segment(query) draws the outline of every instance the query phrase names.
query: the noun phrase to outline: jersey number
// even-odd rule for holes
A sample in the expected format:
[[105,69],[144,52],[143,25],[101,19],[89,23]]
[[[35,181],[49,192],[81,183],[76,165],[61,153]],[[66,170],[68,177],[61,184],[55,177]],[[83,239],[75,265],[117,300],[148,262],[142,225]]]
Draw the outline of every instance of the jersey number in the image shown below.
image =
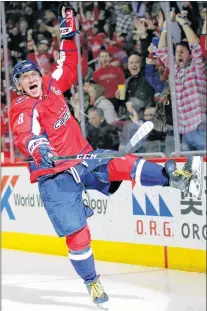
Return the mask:
[[23,114],[22,112],[19,116],[18,120],[18,124],[20,124],[24,122],[23,118]]

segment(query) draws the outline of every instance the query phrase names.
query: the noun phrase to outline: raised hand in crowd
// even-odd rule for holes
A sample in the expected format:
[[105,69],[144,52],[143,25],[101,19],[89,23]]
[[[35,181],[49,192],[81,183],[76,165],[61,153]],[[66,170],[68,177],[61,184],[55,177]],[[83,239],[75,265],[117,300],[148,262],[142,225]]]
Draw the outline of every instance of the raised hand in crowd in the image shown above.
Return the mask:
[[[176,17],[176,21],[181,25],[179,26],[188,25],[192,24],[190,22],[187,18],[187,11],[183,11],[183,12],[177,14]],[[183,13],[184,12],[186,13]]]
[[136,38],[134,37],[135,40],[138,40],[138,38],[146,38],[147,36],[147,30],[145,20],[145,18],[137,18],[135,22],[135,28],[137,29],[132,32],[135,34]]
[[155,22],[154,18],[148,17],[150,18],[146,18],[145,21],[146,27],[149,31],[150,30],[154,31],[156,28]]
[[74,110],[74,115],[77,121],[80,122],[80,97],[78,92],[77,92],[71,97],[70,102],[70,103]]
[[155,18],[157,18],[158,26],[159,28],[163,28],[163,26],[165,19],[164,15],[162,11],[159,11],[159,15]]
[[178,13],[176,16],[176,20],[180,25],[182,27],[187,39],[188,43],[192,44],[193,43],[199,43],[199,39],[195,33],[190,26],[190,23],[187,18],[187,14],[185,17],[182,17],[182,14]]
[[127,111],[129,112],[129,117],[133,123],[137,124],[138,122],[138,115],[136,111],[133,107],[133,103],[131,102],[126,102]]

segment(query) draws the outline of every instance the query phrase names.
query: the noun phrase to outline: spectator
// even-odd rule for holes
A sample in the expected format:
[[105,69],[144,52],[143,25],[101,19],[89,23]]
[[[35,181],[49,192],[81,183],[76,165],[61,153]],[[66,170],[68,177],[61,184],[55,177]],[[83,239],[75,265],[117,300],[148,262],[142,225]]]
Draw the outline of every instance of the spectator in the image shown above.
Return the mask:
[[[206,75],[205,64],[203,60],[202,50],[199,44],[199,40],[187,22],[185,18],[181,18],[180,14],[176,14],[176,19],[185,33],[188,42],[181,42],[176,45],[175,60],[175,77],[179,128],[179,132],[183,135],[182,140],[183,144],[182,148],[187,151],[190,150],[204,150],[206,146]],[[158,57],[164,62],[165,66],[169,68],[169,63],[167,51],[166,21],[163,26],[164,28],[161,35],[157,52]]]
[[12,61],[13,61],[13,65],[17,64],[15,63],[26,58],[26,54],[27,48],[26,50],[27,44],[27,34],[28,24],[25,18],[23,17],[21,17],[15,25],[15,26],[9,34],[8,41],[8,47],[11,51]]
[[146,58],[145,77],[148,82],[153,88],[155,92],[155,95],[154,100],[163,104],[165,108],[165,112],[167,120],[167,124],[172,125],[172,111],[169,85],[168,83],[169,69],[165,67],[162,61],[155,56],[153,56],[154,51],[156,50],[156,47],[151,43],[148,49],[149,53],[148,58]]
[[207,61],[207,7],[205,8],[203,8],[201,14],[203,21],[203,25],[202,32],[200,38],[200,42],[203,54],[206,61]]
[[134,14],[139,17],[143,17],[145,15],[146,11],[146,5],[144,1],[134,1],[131,3]]
[[92,31],[93,35],[90,41],[91,45],[91,47],[94,61],[97,57],[98,57],[102,49],[106,47],[103,46],[105,45],[105,41],[107,38],[107,36],[105,32],[104,28],[100,22],[99,20],[98,22],[94,23],[94,25]]
[[57,15],[56,15],[55,11],[51,10],[46,10],[44,14],[44,20],[42,23],[43,30],[45,30],[49,35],[48,41],[49,39],[50,41],[50,36],[53,38],[51,38],[53,49],[55,50],[59,50],[60,42],[60,35],[59,31]]
[[147,27],[146,19],[144,18],[136,18],[134,21],[133,39],[134,41],[133,51],[136,51],[141,54],[144,58],[147,57],[148,51],[147,53],[147,49],[149,45],[152,41],[153,36],[153,32],[152,30],[148,30]]
[[[27,58],[28,59],[36,63],[42,70],[45,74],[51,74],[52,70],[53,56],[53,50],[51,46],[50,48],[50,42],[49,44],[48,40],[42,40],[38,42],[37,46],[33,45],[34,50],[30,51],[29,52]],[[31,45],[31,40],[30,43]]]
[[94,19],[94,15],[93,15],[91,10],[89,9],[88,8],[84,15],[83,6],[82,2],[79,2],[80,10],[80,19],[83,32],[86,34],[88,40],[90,41],[92,39],[93,35]]
[[72,108],[72,112],[77,121],[80,122],[81,120],[80,115],[81,113],[85,115],[86,118],[85,121],[88,122],[88,117],[87,113],[90,108],[94,108],[92,107],[94,106],[90,105],[90,100],[88,92],[84,92],[84,111],[80,111],[80,100],[79,93],[77,90],[73,96],[72,95],[69,102],[68,100],[69,107],[71,111],[71,107]]
[[149,134],[146,140],[145,148],[147,153],[154,152],[164,152],[165,150],[165,141],[167,132],[166,123],[166,118],[163,104],[156,104],[152,102],[149,102],[144,111],[144,121],[152,121],[154,125],[153,129]]
[[94,106],[102,109],[104,113],[104,117],[107,123],[111,124],[112,123],[117,120],[117,115],[114,108],[113,104],[107,99],[105,98],[104,93],[105,95],[105,90],[101,85],[97,84],[90,84],[89,89],[90,100],[90,104]]
[[107,20],[109,27],[109,38],[112,39],[115,32],[116,22],[118,11],[119,13],[119,8],[120,2],[115,2],[107,1],[105,7],[105,12]]
[[[155,103],[151,102],[152,103],[148,103],[144,111],[144,121],[152,121],[154,124],[154,128],[153,130],[161,134],[157,134],[158,137],[159,135],[161,139],[166,136],[166,119],[165,115],[164,106],[163,105],[159,103],[156,105]],[[152,130],[152,136],[155,136],[155,132],[154,134]]]
[[[113,36],[113,40],[111,41],[109,41],[109,46],[108,44],[107,50],[112,57],[113,61],[112,65],[114,66],[116,65],[119,66],[121,65],[124,68],[128,67],[127,66],[127,62],[126,43],[126,36],[125,34],[117,33],[119,34],[114,33]],[[117,63],[115,64],[115,60]]]
[[[134,97],[146,105],[153,100],[153,92],[157,110],[164,108],[166,121],[167,133],[165,145],[170,131],[170,138],[173,143],[171,97],[167,78],[169,70],[159,58],[155,59],[148,55],[148,48],[154,36],[160,38],[162,28],[164,28],[163,2],[135,2],[131,3],[111,2],[86,2],[81,3],[84,17],[79,26],[83,28],[80,36],[81,46],[81,59],[84,82],[89,82],[95,69],[94,59],[99,55],[100,51],[106,51],[111,55],[110,67],[121,67],[125,70],[129,68],[130,75],[126,82],[126,97],[124,101],[119,100],[115,90],[111,91],[111,80],[105,95],[113,104],[119,117],[118,123],[122,129],[124,122],[128,125],[124,128],[130,127],[136,130],[137,126],[133,120],[144,122],[143,109],[138,112],[138,107],[133,103],[131,113],[127,102],[134,102]],[[9,73],[11,77],[12,67],[17,61],[27,57],[35,61],[40,57],[41,67],[46,66],[45,71],[49,73],[56,67],[56,63],[50,64],[57,59],[59,53],[57,49],[59,37],[59,31],[57,17],[57,2],[42,2],[42,10],[38,9],[37,2],[17,2],[5,2],[8,40]],[[206,102],[206,94],[202,94],[207,84],[203,79],[201,63],[196,64],[193,56],[188,65],[183,69],[176,61],[176,85],[178,89],[178,98],[179,130],[183,137],[183,150],[203,149],[206,145],[200,146],[199,139],[203,136],[203,141],[207,140],[204,132],[206,124],[205,108],[201,105]],[[181,27],[176,19],[176,14],[184,10],[188,12],[188,19],[184,21],[189,24],[194,32],[200,39],[201,48],[204,56],[207,61],[206,38],[206,2],[170,2],[172,22],[170,22],[173,44],[180,43],[185,36],[185,26]],[[130,65],[127,59],[128,52],[132,52],[136,59],[141,59],[141,65],[136,74],[130,69]],[[6,83],[4,75],[4,61],[2,56],[1,89],[2,103],[6,103]],[[190,83],[189,94],[195,93],[192,97],[192,103],[186,103],[188,95],[186,95],[189,77],[195,73],[190,71],[191,67],[195,68],[196,76]],[[187,134],[192,137],[191,133],[195,134],[196,147],[190,142],[185,143]],[[88,122],[87,111],[94,106],[85,100],[85,116],[86,123]],[[192,129],[190,122],[195,120],[196,116],[199,119],[197,129]],[[10,87],[10,97],[22,96]],[[27,42],[27,36],[32,28],[31,40]],[[134,41],[131,40],[133,27],[135,26]],[[80,109],[74,109],[75,114],[80,115]],[[126,122],[126,108],[130,118]],[[193,53],[193,47],[189,43],[192,55],[199,52]],[[130,129],[128,133],[123,134],[130,138]],[[185,107],[190,108],[190,112],[186,112]],[[152,150],[159,149],[157,144]],[[95,80],[98,84],[102,85],[101,81]],[[65,95],[70,99],[71,93]],[[78,94],[72,96],[77,100]],[[26,42],[28,44],[29,54],[26,46]],[[183,133],[181,123],[185,128]],[[141,79],[145,75],[145,82]],[[182,90],[178,88],[182,84]],[[107,96],[108,89],[110,97]],[[83,95],[89,97],[88,93]],[[48,40],[45,44],[43,40]],[[101,67],[100,69],[107,70]]]
[[120,103],[115,96],[115,93],[117,89],[119,84],[124,84],[125,78],[123,70],[121,67],[115,67],[110,64],[111,62],[111,57],[108,51],[102,51],[99,56],[100,62],[100,68],[94,72],[92,77],[95,82],[102,86],[105,90],[105,97],[110,100],[113,104],[115,108],[116,112],[118,112]]
[[47,9],[44,13],[44,19],[45,23],[49,26],[54,27],[57,29],[59,28],[57,28],[58,24],[58,21],[56,13],[52,10],[51,9]]
[[128,41],[129,43],[132,38],[132,32],[133,28],[132,24],[133,16],[134,16],[131,5],[130,3],[122,3],[121,5],[121,9],[117,16],[116,23],[116,27],[115,29],[116,33],[122,33],[126,34],[127,38],[126,36],[127,43]]
[[[164,63],[162,67],[161,66],[160,62],[161,63],[153,54],[156,49],[156,47],[151,43],[148,49],[149,53],[148,57],[146,58],[145,75],[146,79],[151,86],[152,86],[156,93],[161,93],[164,89],[166,86],[166,81],[168,78],[169,71],[167,70],[168,71],[164,73]],[[159,67],[159,72],[158,70]]]
[[91,109],[88,111],[89,125],[87,129],[87,139],[94,149],[107,149],[118,150],[119,146],[119,136],[118,132],[115,127],[110,124],[107,123],[104,118],[104,113],[102,109],[95,107]]
[[6,108],[4,104],[1,104],[1,110],[0,114],[1,118],[1,137],[4,137],[6,133],[7,133],[9,129],[8,122],[8,113],[6,112]]
[[[46,18],[46,22],[43,21],[45,20],[38,18],[34,26],[33,30],[33,39],[35,42],[36,43],[42,40],[47,40],[50,42],[52,42],[52,45],[54,49],[58,50],[59,48],[58,44],[60,43],[60,37],[57,25],[55,25],[55,21],[48,22]],[[52,25],[54,24],[55,26]]]
[[[119,150],[121,151],[123,148],[129,141],[136,132],[140,126],[144,123],[143,118],[143,110],[144,108],[147,104],[147,102],[140,100],[136,98],[130,98],[128,102],[126,102],[126,106],[129,119],[125,121],[125,122],[122,130],[120,136],[120,145]],[[144,139],[134,148],[133,152],[144,152],[145,150],[143,147],[144,143]]]
[[200,21],[200,15],[197,1],[193,2],[194,1],[188,2],[190,1],[184,1],[181,10],[181,14],[183,11],[187,13],[188,19],[190,21],[190,25],[192,29],[196,35],[200,35],[201,31],[199,23]]
[[[141,67],[143,66],[142,62],[142,58],[140,54],[136,52],[134,52],[129,56],[128,61],[128,69],[130,73],[130,77],[125,81],[126,91],[126,93],[125,100],[128,101],[130,97],[135,97],[142,100],[149,100],[147,99],[153,100],[154,96],[154,91],[152,87],[150,86],[145,77],[143,68]],[[116,98],[120,98],[120,92],[117,88],[116,94]]]

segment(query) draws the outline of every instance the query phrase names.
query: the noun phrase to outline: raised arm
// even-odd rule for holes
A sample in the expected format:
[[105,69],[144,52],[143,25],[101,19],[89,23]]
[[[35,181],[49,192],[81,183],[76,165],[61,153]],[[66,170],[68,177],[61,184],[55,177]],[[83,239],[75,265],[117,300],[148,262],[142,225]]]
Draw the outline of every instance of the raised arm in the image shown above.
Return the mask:
[[194,32],[190,26],[188,20],[185,18],[180,17],[180,13],[176,15],[176,21],[179,23],[183,30],[186,36],[187,40],[189,44],[199,43],[199,39]]
[[[164,21],[164,16],[162,12],[159,13],[158,22],[159,27],[161,30],[161,34],[159,42],[157,51],[157,55],[165,65],[168,69],[169,67],[168,51],[167,44],[167,34],[166,21]],[[174,10],[171,10],[170,13],[170,21],[173,21],[175,18],[175,14]]]
[[164,20],[164,16],[162,12],[160,11],[157,19],[158,21],[158,25],[161,31],[161,33],[159,41],[158,48],[156,51],[157,57],[164,63],[167,68],[169,68],[168,52],[167,43],[167,36],[166,21]]
[[161,33],[159,41],[158,48],[166,48],[167,46],[167,35],[166,22],[164,18],[164,14],[160,10],[158,17],[157,16],[158,26],[161,31]]
[[62,92],[64,92],[69,89],[70,89],[72,85],[76,82],[77,78],[77,70],[78,58],[78,54],[75,41],[74,39],[70,40],[62,40],[60,48],[60,56],[58,60],[57,61],[58,66],[57,64],[56,70],[52,73],[51,77],[57,81]]
[[192,56],[192,60],[194,64],[200,71],[200,72],[205,73],[205,66],[204,59],[201,47],[199,43],[200,41],[199,39],[190,26],[187,19],[183,18],[182,19],[178,13],[176,16],[176,18],[177,22],[181,25],[188,41],[190,49],[191,49]]
[[60,26],[60,35],[61,39],[60,52],[60,57],[57,61],[58,65],[56,69],[52,74],[52,78],[57,81],[62,92],[64,92],[70,88],[77,80],[77,74],[78,54],[74,36],[79,32],[76,29],[76,23],[75,18],[76,14],[75,10],[71,7],[67,8],[62,4],[59,8],[59,14],[58,19]]

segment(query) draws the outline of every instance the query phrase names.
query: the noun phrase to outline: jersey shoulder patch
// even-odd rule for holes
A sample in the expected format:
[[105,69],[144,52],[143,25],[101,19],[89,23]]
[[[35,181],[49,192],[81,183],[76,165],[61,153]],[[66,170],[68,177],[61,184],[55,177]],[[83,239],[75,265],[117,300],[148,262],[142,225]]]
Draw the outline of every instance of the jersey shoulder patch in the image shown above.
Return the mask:
[[22,97],[18,98],[15,102],[15,104],[18,104],[24,101],[29,97],[27,96]]

